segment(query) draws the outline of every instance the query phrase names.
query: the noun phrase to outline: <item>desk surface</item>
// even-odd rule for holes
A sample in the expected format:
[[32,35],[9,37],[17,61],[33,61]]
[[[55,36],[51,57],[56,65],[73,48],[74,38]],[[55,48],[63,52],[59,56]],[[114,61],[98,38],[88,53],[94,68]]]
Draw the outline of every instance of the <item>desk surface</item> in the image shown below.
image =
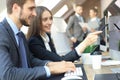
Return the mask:
[[[89,64],[85,64],[83,65],[85,73],[83,71],[83,76],[84,76],[83,80],[94,80],[95,74],[105,74],[112,73],[111,68],[120,68],[120,65],[112,66],[102,66],[101,69],[97,69],[95,70],[91,68],[93,67]],[[63,76],[63,74],[60,75],[51,77],[52,78],[46,79],[49,80],[61,80],[61,79]],[[81,65],[78,63],[77,63],[77,64]],[[87,79],[86,77],[87,75]]]
[[[112,73],[111,68],[120,68],[120,65],[108,66],[101,66],[101,69],[95,69],[97,70],[93,69],[92,70],[92,65],[90,64],[85,64],[83,65],[87,76],[88,80],[94,80],[95,74],[105,74]],[[103,53],[102,56],[108,56],[108,53]]]
[[102,66],[101,69],[95,69],[97,70],[92,69],[92,66],[87,64],[85,65],[84,66],[84,67],[88,80],[94,80],[95,74],[105,74],[112,73],[111,68],[118,68],[119,67],[120,69],[120,65],[112,66]]
[[[95,75],[98,74],[107,74],[112,73],[111,68],[120,68],[120,65],[108,66],[102,66],[101,69],[92,69],[92,65],[90,64],[85,64],[81,65],[81,66],[85,68],[83,69],[85,72],[84,77],[88,76],[87,77],[87,79],[85,78],[82,79],[84,80],[94,80]],[[46,80],[61,80],[62,76],[63,78],[63,73],[62,75],[59,75],[55,77],[48,79]],[[75,63],[75,64],[79,64],[80,66],[81,63],[81,59],[80,62]]]
[[[60,79],[64,77],[64,74],[62,74],[60,75],[51,76],[50,78],[46,79],[47,80],[62,80]],[[85,72],[84,68],[82,64],[76,64],[76,66],[80,66],[81,67],[83,72],[83,76],[81,76],[82,78],[82,80],[88,80],[87,77],[86,73]]]

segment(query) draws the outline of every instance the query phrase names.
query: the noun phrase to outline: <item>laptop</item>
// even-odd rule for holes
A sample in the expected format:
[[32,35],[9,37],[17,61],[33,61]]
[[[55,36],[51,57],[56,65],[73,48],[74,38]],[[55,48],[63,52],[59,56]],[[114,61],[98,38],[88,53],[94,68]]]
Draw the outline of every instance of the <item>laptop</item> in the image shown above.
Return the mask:
[[120,73],[111,73],[109,74],[96,74],[94,80],[120,80]]

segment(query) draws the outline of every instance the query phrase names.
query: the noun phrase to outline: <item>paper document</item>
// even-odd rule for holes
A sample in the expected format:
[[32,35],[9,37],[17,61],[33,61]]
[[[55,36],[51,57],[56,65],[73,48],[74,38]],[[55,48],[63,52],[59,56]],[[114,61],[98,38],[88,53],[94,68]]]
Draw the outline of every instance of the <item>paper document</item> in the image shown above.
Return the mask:
[[104,61],[100,64],[104,66],[115,65],[119,65],[120,63],[120,61],[114,60],[108,60]]
[[85,23],[81,22],[79,23],[81,27],[87,27],[88,30],[92,30],[91,29],[88,25],[88,23]]

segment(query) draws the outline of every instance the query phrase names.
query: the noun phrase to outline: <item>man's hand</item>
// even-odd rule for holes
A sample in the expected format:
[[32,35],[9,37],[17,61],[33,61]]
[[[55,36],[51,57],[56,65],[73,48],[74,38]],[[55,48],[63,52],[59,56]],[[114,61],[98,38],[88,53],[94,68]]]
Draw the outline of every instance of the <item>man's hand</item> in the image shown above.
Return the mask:
[[83,27],[82,28],[83,32],[85,33],[87,31],[87,27],[85,26]]
[[72,62],[62,61],[60,62],[49,62],[47,65],[50,70],[51,74],[57,74],[64,73],[68,71],[75,71],[75,69],[76,69],[74,64]]
[[72,37],[71,40],[74,44],[77,40],[76,38]]

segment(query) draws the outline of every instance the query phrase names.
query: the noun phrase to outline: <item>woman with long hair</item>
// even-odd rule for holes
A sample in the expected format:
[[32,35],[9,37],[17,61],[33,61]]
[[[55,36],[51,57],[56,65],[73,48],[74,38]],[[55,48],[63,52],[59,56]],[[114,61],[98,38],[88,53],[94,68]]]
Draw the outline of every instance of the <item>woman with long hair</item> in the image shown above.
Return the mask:
[[73,61],[79,59],[81,57],[81,53],[83,52],[85,48],[96,41],[98,37],[98,34],[102,33],[100,32],[102,31],[98,31],[93,33],[88,34],[88,35],[83,42],[80,43],[76,48],[65,55],[63,56],[59,56],[56,52],[53,42],[50,35],[50,31],[53,19],[53,17],[51,11],[45,7],[41,6],[38,6],[36,9],[37,16],[35,17],[34,18],[31,23],[32,23],[29,29],[28,30],[27,37],[29,45],[30,50],[34,53],[33,55],[43,60],[62,61],[60,60]]

